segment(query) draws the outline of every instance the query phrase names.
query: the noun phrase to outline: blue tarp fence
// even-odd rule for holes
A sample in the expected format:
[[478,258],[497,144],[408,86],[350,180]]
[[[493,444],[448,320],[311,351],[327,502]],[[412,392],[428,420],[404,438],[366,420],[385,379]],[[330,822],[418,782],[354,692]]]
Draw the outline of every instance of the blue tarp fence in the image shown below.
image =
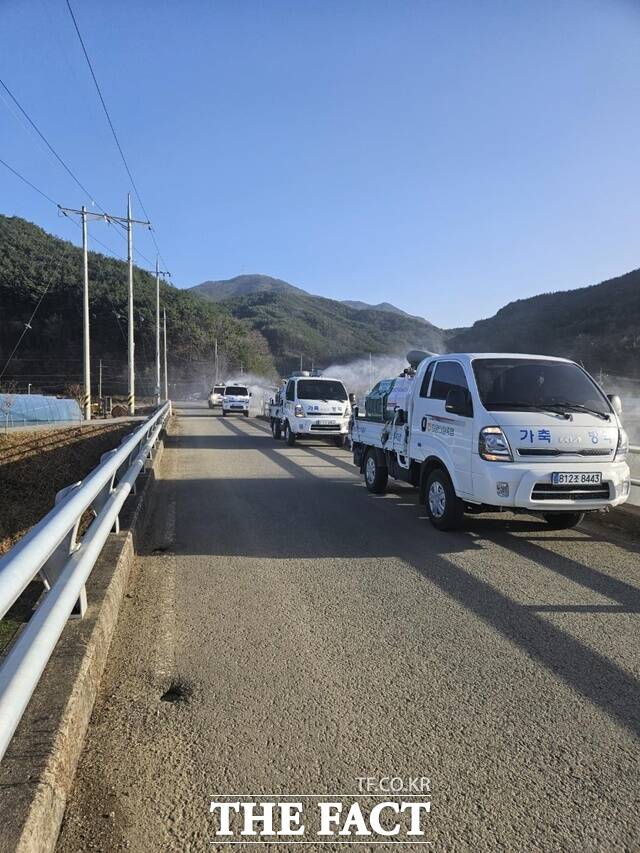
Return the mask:
[[54,397],[35,394],[0,394],[0,428],[35,425],[47,423],[60,423],[79,422],[83,420],[81,410],[77,401],[72,399],[62,399]]

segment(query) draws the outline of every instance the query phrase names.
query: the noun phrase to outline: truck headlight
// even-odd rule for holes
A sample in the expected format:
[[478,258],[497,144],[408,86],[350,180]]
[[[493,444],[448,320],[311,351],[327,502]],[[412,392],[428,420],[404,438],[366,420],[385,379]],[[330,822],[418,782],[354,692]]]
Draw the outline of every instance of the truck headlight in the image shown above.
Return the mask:
[[624,461],[627,457],[629,449],[629,440],[628,435],[623,428],[619,428],[618,435],[618,440],[616,452],[614,459],[614,461]]
[[304,413],[303,406],[300,404],[296,404],[294,409],[294,413],[295,417],[299,417],[300,418],[304,417]]
[[480,457],[488,461],[513,461],[513,457],[506,437],[500,427],[489,426],[482,429],[479,435],[479,445],[478,449]]

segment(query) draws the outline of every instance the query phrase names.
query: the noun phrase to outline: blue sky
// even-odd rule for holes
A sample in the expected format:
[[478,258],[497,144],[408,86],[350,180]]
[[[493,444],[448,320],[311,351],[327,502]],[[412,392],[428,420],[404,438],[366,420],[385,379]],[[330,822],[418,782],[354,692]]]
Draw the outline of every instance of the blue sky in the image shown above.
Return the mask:
[[[359,0],[233,0],[170,2],[72,0],[90,55],[163,254],[178,287],[252,271],[278,276],[320,295],[377,302],[387,300],[443,326],[459,326],[490,315],[511,299],[593,283],[640,266],[640,2],[609,0],[430,2]],[[129,186],[86,67],[64,0],[0,0],[0,75],[98,202],[106,209],[123,215]],[[61,204],[77,207],[88,200],[41,143],[0,99],[0,156]],[[55,208],[0,167],[0,212],[22,216],[76,243],[80,232],[56,214]],[[122,255],[126,244],[102,223],[91,226],[94,234]],[[155,250],[148,234],[137,232],[137,246],[153,261]]]

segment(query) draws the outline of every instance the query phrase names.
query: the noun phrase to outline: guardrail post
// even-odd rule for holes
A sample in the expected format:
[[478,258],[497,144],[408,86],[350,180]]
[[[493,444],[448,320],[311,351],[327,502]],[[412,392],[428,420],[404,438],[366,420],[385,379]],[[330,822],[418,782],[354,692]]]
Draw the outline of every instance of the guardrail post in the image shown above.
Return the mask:
[[[74,525],[41,568],[39,574],[47,591],[50,590],[68,561],[70,556],[80,547],[77,541],[77,536],[81,518],[78,518]],[[86,612],[87,604],[86,587],[83,586],[78,600],[71,615],[83,618]],[[57,492],[54,503],[57,504],[71,492],[77,490],[83,485],[80,481]]]
[[[97,517],[106,504],[114,490],[116,476],[120,473],[120,469],[118,469],[96,497],[91,506],[94,513]],[[117,448],[101,455],[100,464],[104,462],[111,456],[117,453]],[[115,520],[112,532],[116,533],[120,533],[119,520],[119,514]]]

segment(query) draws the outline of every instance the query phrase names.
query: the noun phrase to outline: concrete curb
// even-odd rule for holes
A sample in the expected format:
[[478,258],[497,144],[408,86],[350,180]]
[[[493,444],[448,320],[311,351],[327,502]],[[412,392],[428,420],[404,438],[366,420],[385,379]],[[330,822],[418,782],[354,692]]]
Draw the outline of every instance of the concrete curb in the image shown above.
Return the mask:
[[164,445],[161,439],[155,450],[151,467],[138,478],[138,494],[127,499],[121,514],[121,527],[129,528],[124,532],[110,535],[87,583],[88,610],[84,619],[70,620],[48,664],[0,767],[0,853],[50,853],[54,851],[95,700],[135,555],[136,546],[150,514],[153,483]]

